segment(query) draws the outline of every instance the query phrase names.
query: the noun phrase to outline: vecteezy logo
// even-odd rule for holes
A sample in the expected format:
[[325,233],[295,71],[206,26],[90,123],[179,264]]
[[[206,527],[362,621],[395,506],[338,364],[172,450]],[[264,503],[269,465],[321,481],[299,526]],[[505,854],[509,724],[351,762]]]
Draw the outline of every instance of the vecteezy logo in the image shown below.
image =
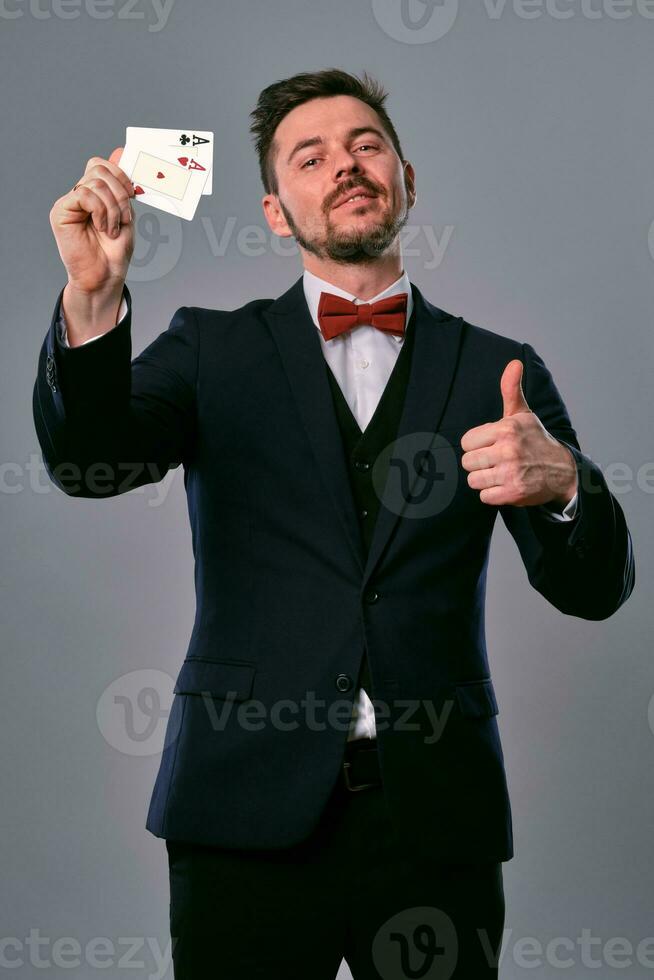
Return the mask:
[[375,967],[383,980],[448,980],[453,974],[458,959],[458,939],[454,924],[448,915],[440,908],[425,906],[404,909],[385,922],[375,936],[372,946],[372,956]]
[[456,19],[458,11],[458,0],[372,0],[373,15],[381,28],[388,36],[399,42],[410,44],[420,44],[431,43],[443,37],[452,27]]
[[177,736],[176,724],[172,723],[166,728],[173,700],[174,679],[164,671],[156,669],[140,669],[121,675],[106,687],[99,699],[96,708],[96,718],[99,730],[109,745],[126,755],[143,756],[157,754]]
[[149,282],[161,279],[175,268],[181,255],[183,240],[182,219],[176,215],[158,211],[135,211],[134,217],[135,227],[134,251],[127,274],[127,282]]
[[392,513],[413,519],[422,519],[443,513],[453,500],[458,486],[460,465],[454,447],[441,433],[417,432],[403,436],[387,446],[378,456],[372,471],[372,480],[374,489],[383,506]]

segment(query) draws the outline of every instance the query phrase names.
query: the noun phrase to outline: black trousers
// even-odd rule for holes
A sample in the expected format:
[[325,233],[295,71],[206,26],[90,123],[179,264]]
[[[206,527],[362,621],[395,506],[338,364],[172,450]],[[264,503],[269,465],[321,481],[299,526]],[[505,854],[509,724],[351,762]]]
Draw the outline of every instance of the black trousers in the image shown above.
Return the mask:
[[443,864],[408,857],[392,833],[381,785],[353,793],[339,780],[315,833],[300,845],[284,850],[240,851],[167,840],[170,889],[170,929],[175,980],[334,980],[344,957],[355,980],[451,980],[492,980],[497,977],[505,909],[501,863]]

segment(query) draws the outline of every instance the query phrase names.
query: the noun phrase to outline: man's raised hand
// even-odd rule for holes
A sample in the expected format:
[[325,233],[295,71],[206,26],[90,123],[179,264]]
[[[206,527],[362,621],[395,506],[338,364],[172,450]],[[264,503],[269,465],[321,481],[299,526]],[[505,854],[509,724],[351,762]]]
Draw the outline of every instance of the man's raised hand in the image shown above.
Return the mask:
[[555,503],[563,506],[571,500],[577,489],[576,462],[570,450],[550,434],[527,404],[521,385],[523,363],[515,358],[505,366],[500,382],[503,405],[502,419],[469,429],[461,438],[461,446],[464,451],[461,462],[468,475],[469,486],[480,491],[480,501],[494,505],[532,506],[547,503]]
[[134,194],[133,184],[117,164],[124,148],[118,146],[107,159],[93,156],[87,163],[85,171],[75,187],[55,202],[50,213],[50,222],[62,261],[67,270],[70,287],[85,294],[121,292],[134,247],[133,211],[130,199]]

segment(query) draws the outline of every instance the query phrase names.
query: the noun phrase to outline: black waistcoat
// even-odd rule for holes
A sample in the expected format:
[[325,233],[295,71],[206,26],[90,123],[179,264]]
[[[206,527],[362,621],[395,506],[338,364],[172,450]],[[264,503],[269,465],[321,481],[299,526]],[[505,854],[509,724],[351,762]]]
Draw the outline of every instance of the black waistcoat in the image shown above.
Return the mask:
[[[415,330],[415,307],[406,326],[404,339],[397,359],[373,416],[363,433],[352,413],[336,378],[325,359],[325,365],[343,445],[353,497],[359,520],[360,536],[364,557],[367,557],[380,505],[380,498],[374,487],[384,487],[388,469],[388,458],[383,456],[373,484],[372,475],[373,467],[380,453],[394,441],[401,417],[405,394],[410,372]],[[373,693],[367,657],[364,649],[358,682],[373,699]]]

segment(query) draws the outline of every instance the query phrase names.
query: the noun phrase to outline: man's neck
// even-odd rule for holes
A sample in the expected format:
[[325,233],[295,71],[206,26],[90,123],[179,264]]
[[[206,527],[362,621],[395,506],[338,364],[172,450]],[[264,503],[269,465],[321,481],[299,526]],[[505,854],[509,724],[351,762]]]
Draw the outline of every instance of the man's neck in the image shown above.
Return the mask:
[[310,254],[304,257],[304,269],[364,301],[377,295],[397,280],[403,273],[402,255],[387,256],[366,265],[345,265],[326,260],[321,260]]

